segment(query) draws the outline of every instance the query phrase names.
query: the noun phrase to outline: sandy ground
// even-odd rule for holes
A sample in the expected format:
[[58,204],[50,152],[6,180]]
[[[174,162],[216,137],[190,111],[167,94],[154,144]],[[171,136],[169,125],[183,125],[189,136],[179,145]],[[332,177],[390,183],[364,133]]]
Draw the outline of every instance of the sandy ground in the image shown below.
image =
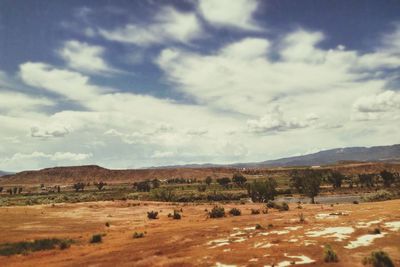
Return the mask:
[[[78,241],[68,249],[44,251],[7,257],[0,256],[0,266],[270,266],[288,266],[293,263],[303,266],[362,266],[362,258],[374,250],[381,249],[389,253],[396,266],[400,266],[400,200],[375,203],[325,205],[304,204],[302,209],[298,209],[296,204],[290,204],[290,211],[284,212],[269,210],[269,214],[250,215],[251,208],[262,209],[262,204],[228,204],[223,206],[227,210],[234,206],[242,210],[242,216],[217,219],[209,219],[205,210],[213,208],[211,204],[190,205],[149,202],[140,202],[140,206],[132,206],[136,201],[124,201],[13,207],[0,207],[0,243],[46,238],[71,238]],[[323,244],[330,244],[339,256],[339,263],[323,263]],[[183,208],[182,220],[174,220],[167,217],[168,212]],[[89,239],[95,233],[105,233],[102,244],[90,244]],[[160,211],[158,220],[147,220],[146,212],[151,210]],[[146,237],[134,240],[131,235],[136,231],[146,231]],[[383,234],[371,236],[367,234],[376,227],[380,227]],[[304,213],[306,223],[299,223],[299,213]],[[256,223],[262,225],[265,229],[255,230]],[[112,227],[105,227],[106,222],[110,223]],[[274,226],[268,228],[269,223]]]

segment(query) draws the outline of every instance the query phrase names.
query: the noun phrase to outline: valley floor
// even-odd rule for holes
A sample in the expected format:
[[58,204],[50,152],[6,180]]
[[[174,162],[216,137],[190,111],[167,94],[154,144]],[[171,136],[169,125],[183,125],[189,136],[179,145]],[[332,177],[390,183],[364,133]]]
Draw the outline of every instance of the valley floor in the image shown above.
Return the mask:
[[[303,204],[300,210],[297,204],[290,204],[290,210],[285,212],[269,209],[268,214],[251,215],[251,209],[263,209],[263,204],[223,204],[226,211],[233,207],[239,208],[242,212],[241,216],[213,219],[207,218],[207,211],[211,210],[213,204],[181,204],[135,201],[116,201],[12,207],[0,207],[0,243],[13,242],[47,238],[69,238],[77,241],[70,248],[63,250],[58,249],[31,253],[26,255],[0,256],[0,266],[270,266],[288,266],[293,263],[303,266],[362,266],[362,259],[375,250],[383,250],[389,254],[396,266],[400,266],[400,199],[391,201],[350,204],[322,205]],[[323,248],[324,244],[330,244],[340,258],[338,263],[323,263]],[[182,220],[174,220],[166,216],[175,209],[182,210]],[[88,241],[96,233],[105,234],[102,243],[92,244]],[[147,217],[147,211],[159,211],[159,219],[150,221]],[[132,238],[133,232],[146,232],[145,237],[136,239]],[[369,234],[376,228],[381,228],[381,234]],[[302,223],[299,219],[301,212],[306,220]],[[260,224],[263,229],[255,229],[256,224]],[[111,227],[106,226],[107,221]]]

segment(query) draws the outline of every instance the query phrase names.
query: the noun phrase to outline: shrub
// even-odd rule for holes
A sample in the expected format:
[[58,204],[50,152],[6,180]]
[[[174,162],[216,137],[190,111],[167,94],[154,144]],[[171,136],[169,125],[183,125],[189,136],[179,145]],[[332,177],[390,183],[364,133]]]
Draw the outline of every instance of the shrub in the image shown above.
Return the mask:
[[355,200],[354,199],[353,204],[359,204],[359,201]]
[[210,218],[220,218],[225,216],[225,211],[223,207],[215,206],[214,206],[212,210],[209,213]]
[[67,240],[63,240],[63,242],[62,240],[59,246],[60,249],[63,250],[69,248],[71,244],[72,243]]
[[134,239],[139,238],[143,238],[144,237],[144,233],[142,232],[136,232],[133,234],[133,238],[136,238]]
[[147,217],[150,219],[158,219],[158,212],[154,211],[149,211],[151,212],[147,212]]
[[258,209],[251,209],[251,214],[254,215],[260,214],[260,210]]
[[263,228],[260,224],[256,224],[255,229],[258,230],[263,229]]
[[90,242],[91,243],[101,243],[102,241],[102,235],[100,234],[94,234],[91,239]]
[[51,239],[42,239],[31,241],[27,241],[12,243],[0,244],[0,256],[8,256],[16,254],[24,254],[37,251],[54,249],[57,247],[64,249],[68,247],[74,241],[70,240],[66,240],[53,238]]
[[384,190],[380,190],[375,193],[367,196],[365,197],[364,198],[365,201],[373,202],[374,201],[382,201],[389,200],[393,198],[393,194],[388,191]]
[[232,208],[229,212],[229,214],[231,214],[233,216],[240,216],[241,215],[241,211],[240,210],[236,208]]
[[202,184],[197,187],[197,188],[199,192],[205,192],[207,188],[207,186],[203,184]]
[[381,230],[378,228],[373,229],[370,233],[373,234],[381,234]]
[[181,214],[176,210],[174,210],[174,212],[172,218],[176,220],[180,220],[181,218]]
[[303,213],[300,213],[299,216],[299,221],[300,223],[304,223],[305,221],[305,217]]
[[278,209],[280,211],[288,211],[289,209],[289,207],[287,203],[285,202],[277,203],[272,201],[268,201],[267,206],[266,204],[267,208],[271,208]]
[[108,222],[106,222],[105,225],[106,227],[110,227],[110,223]]
[[383,251],[373,251],[370,255],[370,256],[364,258],[362,262],[365,265],[371,265],[374,267],[394,267],[394,264],[387,253]]
[[331,247],[328,243],[324,248],[324,261],[327,262],[338,262],[338,257],[336,253]]

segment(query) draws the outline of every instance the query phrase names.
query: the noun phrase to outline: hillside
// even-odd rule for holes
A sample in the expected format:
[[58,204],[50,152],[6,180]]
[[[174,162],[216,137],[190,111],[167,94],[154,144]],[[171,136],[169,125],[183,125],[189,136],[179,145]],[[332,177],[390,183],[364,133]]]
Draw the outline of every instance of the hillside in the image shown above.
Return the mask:
[[326,150],[311,154],[274,160],[265,161],[257,163],[238,164],[234,166],[260,167],[283,166],[306,166],[321,165],[334,164],[343,161],[369,162],[374,161],[400,161],[400,144],[387,146],[363,147],[338,148],[336,149]]
[[207,176],[219,177],[232,174],[233,173],[233,169],[221,168],[198,169],[186,168],[152,169],[111,170],[95,165],[90,165],[86,166],[81,166],[59,167],[50,168],[34,171],[25,171],[10,175],[7,175],[0,177],[0,183],[3,184],[41,184],[39,183],[51,184],[61,183],[68,184],[81,181],[90,182],[101,181],[105,181],[109,183],[123,183],[141,180],[159,178],[157,179],[178,178],[182,177],[202,179]]

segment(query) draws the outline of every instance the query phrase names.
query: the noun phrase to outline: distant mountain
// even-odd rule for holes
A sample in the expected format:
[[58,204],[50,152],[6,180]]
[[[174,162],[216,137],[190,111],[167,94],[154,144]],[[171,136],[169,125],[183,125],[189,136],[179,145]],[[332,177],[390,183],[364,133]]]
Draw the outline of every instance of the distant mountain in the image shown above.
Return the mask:
[[[69,184],[80,181],[90,182],[103,181],[113,183],[131,182],[141,180],[158,178],[159,179],[177,178],[178,177],[203,179],[208,176],[217,177],[231,177],[233,173],[237,172],[239,168],[259,168],[255,171],[259,174],[270,175],[274,173],[281,173],[290,172],[290,168],[279,168],[283,167],[309,166],[324,165],[334,165],[323,168],[331,168],[340,169],[345,172],[376,172],[385,169],[389,169],[400,170],[400,145],[391,145],[393,146],[359,147],[341,148],[321,151],[316,153],[306,155],[252,163],[241,163],[225,165],[207,164],[195,164],[180,166],[171,166],[142,169],[112,170],[93,165],[83,166],[56,167],[33,171],[25,171],[14,174],[0,175],[0,184],[38,184],[42,183],[49,184]],[[254,173],[255,170],[246,170],[245,173]]]
[[400,162],[400,144],[395,144],[397,145],[366,147],[359,147],[339,148],[320,151],[316,153],[299,156],[290,157],[264,161],[260,162],[239,163],[231,164],[213,164],[209,163],[201,164],[195,164],[181,165],[157,167],[154,168],[206,168],[221,167],[244,168],[254,168],[277,167],[306,166],[325,165],[341,163],[362,162],[370,162],[393,161]]
[[7,172],[3,171],[0,170],[0,177],[6,175],[13,174],[11,172]]
[[254,163],[243,163],[233,164],[234,167],[277,167],[300,166],[306,166],[323,165],[334,164],[344,162],[366,162],[389,161],[400,161],[400,144],[396,144],[396,145],[368,147],[358,147],[340,148],[321,151],[316,153],[299,156],[277,159]]

